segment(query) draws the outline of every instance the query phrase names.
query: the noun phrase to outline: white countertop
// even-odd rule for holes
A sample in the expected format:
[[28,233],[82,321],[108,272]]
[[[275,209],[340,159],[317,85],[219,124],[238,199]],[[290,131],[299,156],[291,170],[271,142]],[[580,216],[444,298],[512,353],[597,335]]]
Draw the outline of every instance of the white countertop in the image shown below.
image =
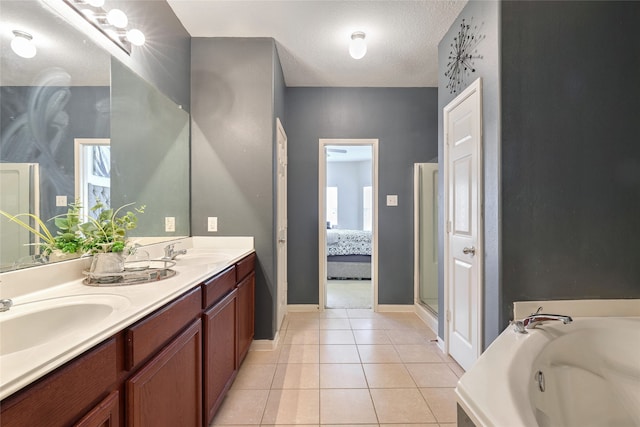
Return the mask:
[[[56,331],[55,338],[40,345],[0,356],[0,400],[10,395],[129,326],[254,251],[253,237],[193,237],[177,241],[176,250],[185,249],[198,253],[198,259],[205,259],[207,253],[227,255],[224,262],[181,265],[179,255],[174,270],[178,273],[170,278],[155,282],[123,286],[84,286],[82,271],[87,268],[88,260],[76,260],[0,274],[0,298],[12,298],[14,305],[9,311],[0,314],[0,334],[13,333],[10,327],[3,328],[3,322],[27,312],[35,305],[56,307],[65,305],[69,301],[99,301],[105,298],[114,303],[115,309],[106,317],[94,322],[78,318],[72,330]],[[152,259],[160,257],[165,243],[143,247],[149,252]]]

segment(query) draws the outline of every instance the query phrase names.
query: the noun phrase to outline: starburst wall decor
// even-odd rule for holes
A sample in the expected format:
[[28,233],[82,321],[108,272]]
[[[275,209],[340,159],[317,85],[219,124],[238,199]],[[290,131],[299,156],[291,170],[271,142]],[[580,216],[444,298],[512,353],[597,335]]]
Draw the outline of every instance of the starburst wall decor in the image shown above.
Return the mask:
[[464,82],[465,78],[475,72],[475,59],[483,58],[476,51],[477,44],[485,37],[478,34],[478,29],[476,25],[473,28],[462,19],[458,33],[451,45],[451,50],[448,57],[447,70],[444,74],[450,80],[446,86],[452,94],[460,92],[464,87]]

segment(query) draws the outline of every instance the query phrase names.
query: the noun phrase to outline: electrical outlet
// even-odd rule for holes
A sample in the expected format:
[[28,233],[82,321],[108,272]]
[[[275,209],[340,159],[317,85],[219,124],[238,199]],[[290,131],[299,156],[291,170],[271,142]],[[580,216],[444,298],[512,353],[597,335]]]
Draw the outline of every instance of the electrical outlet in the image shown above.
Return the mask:
[[207,227],[207,231],[210,232],[217,232],[218,228],[218,218],[216,217],[208,217]]
[[60,195],[56,196],[56,206],[59,207],[63,207],[67,206],[67,196],[65,195]]
[[175,232],[175,217],[165,217],[165,232]]

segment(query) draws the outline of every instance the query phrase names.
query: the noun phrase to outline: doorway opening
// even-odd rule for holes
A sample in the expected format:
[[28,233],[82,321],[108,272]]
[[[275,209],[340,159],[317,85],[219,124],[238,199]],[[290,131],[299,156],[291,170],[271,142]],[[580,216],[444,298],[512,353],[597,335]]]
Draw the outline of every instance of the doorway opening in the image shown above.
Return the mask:
[[320,162],[319,175],[319,267],[320,308],[373,309],[377,308],[377,172],[377,139],[321,139],[319,155]]

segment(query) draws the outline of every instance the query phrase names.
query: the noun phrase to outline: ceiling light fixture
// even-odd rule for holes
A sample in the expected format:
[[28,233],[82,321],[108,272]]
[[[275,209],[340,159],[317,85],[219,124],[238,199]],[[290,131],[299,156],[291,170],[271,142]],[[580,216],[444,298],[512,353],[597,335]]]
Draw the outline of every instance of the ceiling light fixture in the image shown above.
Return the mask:
[[118,9],[111,9],[106,16],[108,23],[117,28],[121,29],[126,28],[128,22],[128,18],[122,10]]
[[356,59],[360,59],[364,57],[367,51],[367,48],[365,40],[365,33],[361,31],[357,31],[351,34],[351,40],[349,48],[349,52],[352,58]]
[[37,51],[35,44],[33,43],[33,39],[32,35],[23,31],[17,30],[13,30],[14,37],[11,42],[10,45],[13,51],[19,56],[27,59],[32,58],[36,55]]
[[103,6],[105,2],[104,0],[64,0],[64,2],[70,6],[86,20],[99,30],[117,45],[130,55],[132,49],[132,45],[141,46],[145,44],[146,39],[142,31],[135,29],[128,29],[129,20],[127,16],[122,10],[114,8],[107,12]]

